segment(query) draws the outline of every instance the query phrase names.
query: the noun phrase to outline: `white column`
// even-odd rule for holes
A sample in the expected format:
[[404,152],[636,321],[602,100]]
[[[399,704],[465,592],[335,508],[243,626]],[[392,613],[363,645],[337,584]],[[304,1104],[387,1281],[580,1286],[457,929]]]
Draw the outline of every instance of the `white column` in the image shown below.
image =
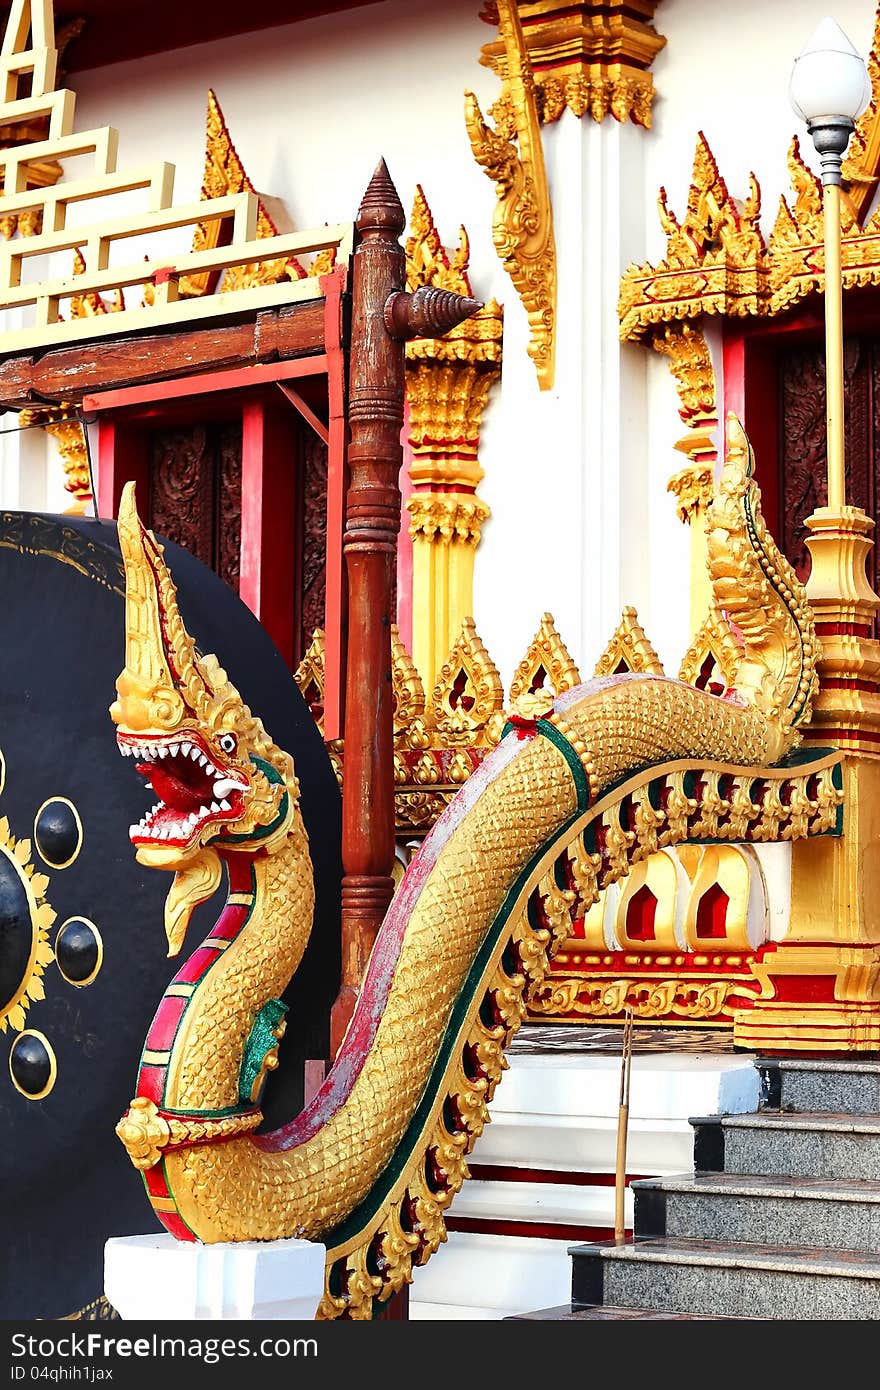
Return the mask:
[[583,675],[588,676],[627,603],[634,603],[646,620],[649,607],[649,557],[646,550],[647,508],[646,352],[619,342],[617,303],[621,272],[631,259],[644,257],[643,146],[649,132],[609,117],[600,124],[565,111],[559,121],[543,128],[544,151],[553,208],[558,274],[555,383],[551,391],[539,392],[533,364],[527,355],[528,325],[512,284],[501,295],[506,306],[502,385],[485,419],[480,458],[487,475],[480,489],[492,510],[476,560],[474,617],[506,684],[538,625],[543,610],[550,610]]

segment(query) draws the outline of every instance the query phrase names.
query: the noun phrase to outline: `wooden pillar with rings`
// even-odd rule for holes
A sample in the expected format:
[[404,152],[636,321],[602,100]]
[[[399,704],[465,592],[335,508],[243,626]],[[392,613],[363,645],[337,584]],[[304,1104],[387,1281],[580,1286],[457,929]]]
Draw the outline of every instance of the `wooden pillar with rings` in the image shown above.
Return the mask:
[[353,265],[349,384],[348,489],[343,543],[348,585],[348,616],[342,822],[342,977],[331,1015],[330,1052],[335,1056],[352,1016],[372,946],[392,896],[395,841],[391,643],[393,572],[401,515],[400,476],[405,383],[405,343],[409,338],[440,336],[481,308],[479,302],[432,287],[406,293],[405,255],[400,239],[407,220],[384,160],[379,163],[364,196],[356,219],[357,243]]

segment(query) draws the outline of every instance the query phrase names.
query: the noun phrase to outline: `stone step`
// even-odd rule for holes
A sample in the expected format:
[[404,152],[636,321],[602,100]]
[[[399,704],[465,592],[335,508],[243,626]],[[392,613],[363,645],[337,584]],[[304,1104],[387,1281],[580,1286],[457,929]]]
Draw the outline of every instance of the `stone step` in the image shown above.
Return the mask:
[[727,1318],[802,1320],[880,1320],[880,1252],[817,1250],[813,1247],[778,1247],[736,1242],[696,1241],[668,1237],[639,1239],[624,1245],[605,1243],[572,1247],[572,1306],[618,1306],[672,1312],[697,1312]]
[[875,1181],[880,1173],[880,1116],[827,1113],[798,1114],[764,1111],[754,1114],[712,1116],[693,1118],[695,1171],[800,1177],[853,1178]]
[[504,1321],[529,1320],[676,1320],[750,1320],[737,1318],[726,1318],[720,1315],[679,1312],[617,1306],[603,1306],[577,1307],[570,1305],[562,1305],[531,1312],[509,1315]]
[[814,1059],[759,1057],[756,1062],[761,1081],[761,1107],[804,1113],[817,1111],[862,1114],[880,1114],[880,1061],[837,1061]]
[[637,1235],[749,1243],[880,1251],[880,1182],[812,1177],[782,1178],[776,1176],[723,1173],[701,1173],[633,1181],[634,1223]]

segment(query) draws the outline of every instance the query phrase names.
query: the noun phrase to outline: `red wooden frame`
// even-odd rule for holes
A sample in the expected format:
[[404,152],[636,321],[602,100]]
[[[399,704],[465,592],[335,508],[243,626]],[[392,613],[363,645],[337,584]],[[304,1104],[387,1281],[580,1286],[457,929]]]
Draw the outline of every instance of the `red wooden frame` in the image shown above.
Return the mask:
[[[214,371],[147,384],[94,393],[83,398],[83,414],[98,421],[97,516],[116,518],[123,485],[133,479],[144,496],[148,486],[148,436],[161,423],[193,417],[193,399],[199,397],[198,417],[242,418],[242,517],[240,595],[269,632],[289,666],[293,659],[290,606],[293,595],[295,620],[298,615],[298,558],[292,551],[287,523],[294,513],[295,473],[282,464],[294,451],[294,408],[324,438],[328,448],[325,623],[326,641],[324,711],[326,739],[341,738],[343,731],[346,615],[343,546],[346,488],[345,356],[342,346],[341,299],[345,273],[335,272],[321,279],[325,297],[325,353],[281,362]],[[275,387],[293,381],[326,399],[326,421],[300,390],[294,399]]]
[[[771,533],[781,535],[779,485],[780,471],[784,462],[780,457],[778,379],[779,358],[782,350],[801,344],[821,342],[824,337],[824,309],[821,297],[813,294],[794,310],[777,318],[743,323],[726,320],[723,327],[723,416],[732,409],[741,421],[755,452],[756,476],[761,487],[763,512]],[[880,301],[875,289],[848,291],[844,299],[844,335],[880,334]]]

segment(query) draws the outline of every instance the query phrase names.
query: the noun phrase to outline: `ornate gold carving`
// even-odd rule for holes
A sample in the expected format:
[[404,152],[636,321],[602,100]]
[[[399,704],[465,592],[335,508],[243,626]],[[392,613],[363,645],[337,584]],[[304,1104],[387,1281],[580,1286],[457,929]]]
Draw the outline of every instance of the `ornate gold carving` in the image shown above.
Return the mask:
[[729,1021],[732,1016],[729,1001],[733,995],[746,996],[754,992],[741,983],[727,980],[641,979],[557,979],[551,976],[529,994],[529,1012],[535,1017],[560,1015],[605,1018],[621,1017],[628,1008],[640,1019],[678,1018],[688,1022],[709,1020],[725,1013]]
[[692,464],[682,469],[670,478],[666,489],[675,496],[677,515],[682,522],[690,523],[697,513],[705,514],[714,494],[714,470],[709,464]]
[[[187,846],[135,842],[150,863],[186,874],[202,855],[223,853],[253,888],[233,893],[230,906],[248,906],[233,943],[197,978],[168,1054],[147,1049],[147,1065],[166,1066],[165,1113],[138,1127],[133,1146],[142,1162],[162,1152],[164,1181],[182,1219],[200,1241],[261,1240],[293,1235],[328,1241],[348,1221],[347,1236],[328,1248],[326,1293],[318,1316],[365,1318],[430,1256],[444,1237],[444,1213],[468,1172],[466,1158],[485,1123],[508,1041],[524,1016],[526,987],[541,984],[549,957],[565,938],[596,889],[621,876],[670,834],[671,777],[687,776],[696,820],[676,815],[675,826],[692,839],[703,823],[722,831],[724,803],[738,777],[766,784],[753,838],[767,818],[776,832],[789,820],[793,835],[813,834],[820,818],[818,773],[839,763],[836,754],[808,757],[794,768],[767,766],[794,746],[798,715],[769,709],[763,684],[747,685],[740,701],[716,699],[677,682],[647,678],[587,685],[564,697],[554,727],[514,728],[478,793],[460,802],[444,836],[400,891],[408,912],[393,960],[385,949],[372,953],[370,985],[387,992],[367,1044],[350,1030],[339,1060],[337,1103],[300,1141],[281,1144],[193,1129],[216,1124],[238,1096],[242,1054],[256,1014],[282,991],[304,948],[313,910],[308,844],[298,815],[292,760],[275,746],[211,657],[199,657],[178,609],[173,585],[154,538],[138,524],[130,488],[121,503],[119,530],[126,575],[126,659],[113,712],[119,740],[149,762],[158,738],[196,741],[210,752],[214,771],[232,768],[249,786],[224,827],[207,824]],[[500,683],[471,621],[445,667],[425,717],[446,728],[448,753],[470,752],[476,711],[483,719],[500,698]],[[710,1007],[667,974],[653,985],[657,1008],[686,1008],[700,1018]],[[738,496],[743,512],[740,530],[762,543],[753,496],[730,477],[724,495],[725,506]],[[187,1125],[181,1148],[165,1143],[156,1118]],[[267,765],[276,772],[281,804],[270,806],[259,779]],[[734,556],[749,593],[755,588],[740,544]],[[799,687],[798,672],[775,671],[779,690]],[[531,714],[548,711],[548,696],[531,692]],[[766,658],[767,641],[757,633],[755,666]],[[716,526],[740,535],[726,510]],[[783,661],[804,657],[784,643]],[[425,752],[424,730],[411,751]],[[716,564],[719,586],[728,572]]]
[[[765,246],[759,227],[760,189],[752,174],[747,200],[741,204],[730,196],[704,135],[699,134],[686,218],[680,223],[667,206],[665,190],[660,191],[660,221],[667,238],[666,255],[658,265],[630,265],[621,279],[619,309],[623,340],[648,341],[659,348],[657,338],[665,324],[676,330],[703,315],[740,318],[772,317],[785,312],[811,293],[824,290],[824,246],[821,186],[801,156],[798,138],[791,141],[788,158],[793,200],[782,199],[770,240]],[[880,216],[868,214],[880,177],[880,7],[869,65],[873,86],[873,101],[857,126],[845,165],[841,204],[842,270],[844,289],[880,284]]]
[[314,631],[310,644],[295,673],[295,679],[319,730],[323,733],[324,721],[325,667],[326,641],[325,632],[321,627]]
[[484,729],[493,716],[497,717],[503,705],[504,692],[498,671],[478,634],[473,618],[466,618],[459,638],[440,670],[431,698],[428,712],[432,725],[453,742],[470,741],[477,732]]
[[[476,313],[442,337],[414,339],[406,345],[406,366],[409,436],[412,458],[409,471],[414,490],[407,503],[413,547],[413,658],[426,680],[431,682],[468,614],[473,610],[473,556],[490,509],[474,492],[484,474],[478,462],[480,425],[491,387],[501,374],[503,311],[494,299]],[[448,251],[442,244],[422,188],[417,186],[406,247],[408,288],[412,293],[425,285],[471,296],[468,274],[469,242],[463,226],[457,251]]]
[[551,205],[545,170],[533,75],[526,51],[516,0],[498,0],[499,29],[506,57],[506,75],[501,97],[489,113],[495,124],[494,130],[486,123],[473,92],[465,93],[465,119],[474,158],[495,182],[497,202],[493,222],[493,243],[527,311],[531,332],[528,352],[535,364],[541,390],[552,388],[555,372],[555,333],[557,286],[556,257]]
[[[711,435],[717,425],[716,384],[711,355],[704,335],[690,323],[667,324],[651,338],[654,348],[668,357],[680,399],[680,415],[688,431],[674,446],[691,459],[694,473],[708,468],[710,494],[712,489],[712,467],[718,454]],[[674,478],[669,485],[673,491]]]
[[57,1320],[96,1321],[113,1321],[118,1320],[119,1316],[115,1309],[109,1303],[105,1296],[101,1295],[80,1309],[72,1313],[65,1315]]
[[27,961],[14,991],[7,1000],[0,997],[0,1032],[5,1033],[10,1026],[16,1033],[25,1028],[26,1015],[31,1003],[45,999],[43,977],[46,968],[54,962],[53,948],[49,940],[49,932],[56,919],[56,914],[46,898],[49,882],[49,877],[37,871],[31,860],[31,840],[17,839],[11,833],[8,817],[0,817],[0,858],[4,859],[21,886],[28,904],[31,928],[31,946]]
[[750,192],[745,204],[740,205],[730,196],[704,135],[699,132],[686,214],[682,223],[668,207],[665,189],[661,188],[659,198],[660,221],[667,238],[667,253],[659,265],[630,266],[622,277],[619,307],[622,339],[637,340],[654,334],[663,324],[676,324],[708,314],[742,316],[761,312],[767,296],[766,277],[763,267],[764,244],[760,229],[760,190],[753,174],[750,178]]
[[[569,871],[578,893],[570,909],[572,920],[583,919],[580,929],[566,935],[543,982],[528,991],[529,1016],[575,1019],[585,1014],[614,1018],[630,1005],[641,1010],[641,1017],[686,1022],[701,1010],[717,1024],[731,1026],[745,1002],[754,1000],[761,940],[749,940],[749,909],[753,883],[763,883],[748,844],[688,844],[701,838],[754,842],[792,838],[795,842],[837,831],[843,794],[835,780],[840,770],[839,754],[813,773],[760,772],[716,766],[691,774],[694,796],[682,794],[682,772],[667,772],[660,783],[643,781],[627,797],[629,831],[625,830],[620,802],[602,814],[601,853],[588,854],[582,834],[565,850]],[[622,877],[627,885],[608,911],[606,889]],[[720,989],[714,1009],[703,992],[709,984]],[[677,923],[683,916],[683,936],[679,941]],[[679,847],[658,854],[657,845]],[[723,898],[717,908],[710,901],[714,894]],[[655,906],[639,903],[648,894]],[[728,794],[718,792],[723,781]]]
[[[209,88],[206,125],[206,151],[201,197],[209,200],[243,192],[256,193],[234,145],[223,113],[214,90]],[[221,287],[223,292],[277,283],[287,278],[300,279],[307,273],[300,259],[293,257],[232,267],[225,272]],[[215,249],[219,244],[221,225],[216,221],[200,222],[195,231],[192,246],[193,252]],[[257,239],[278,236],[278,229],[261,199],[257,200],[256,235]],[[180,292],[184,295],[200,295],[208,292],[211,282],[210,274],[186,276],[180,282]]]
[[[421,185],[417,185],[410,220],[410,234],[406,241],[407,287],[411,293],[423,286],[442,288],[466,297],[471,297],[472,291],[468,271],[470,252],[469,240],[465,227],[459,227],[459,247],[453,253],[444,247],[434,221],[432,213]],[[451,335],[458,334],[465,324],[461,324],[451,331]]]
[[849,143],[842,171],[851,207],[856,218],[861,222],[867,213],[880,181],[880,5],[878,5],[872,47],[867,66],[872,86],[872,96],[870,104],[858,122]]
[[406,504],[410,517],[410,535],[415,540],[422,537],[434,544],[457,541],[475,548],[479,542],[482,524],[490,514],[490,508],[476,495],[439,493],[419,491],[411,495]]
[[540,626],[527,651],[517,668],[511,685],[509,698],[511,705],[528,692],[548,690],[557,695],[581,683],[579,672],[556,628],[551,613],[544,613]]
[[719,695],[736,684],[737,673],[742,651],[727,620],[713,603],[703,623],[696,634],[682,661],[678,676],[680,680]]
[[140,1095],[132,1101],[129,1109],[116,1126],[116,1133],[125,1148],[134,1167],[142,1171],[154,1167],[161,1159],[165,1150],[193,1144],[221,1142],[251,1132],[262,1122],[262,1114],[258,1111],[220,1118],[195,1116],[184,1119],[160,1113],[154,1102]]
[[594,669],[594,676],[598,677],[625,672],[636,672],[651,675],[664,675],[662,663],[639,622],[636,608],[627,605],[623,610],[621,620]]
[[819,654],[813,612],[802,585],[770,536],[763,519],[759,491],[753,477],[754,459],[749,441],[733,413],[728,414],[725,460],[717,492],[706,517],[710,572],[716,604],[736,626],[743,645],[736,680],[737,692],[776,723],[787,743],[797,724],[809,722],[812,699],[818,688],[816,665]]
[[57,441],[65,477],[64,488],[72,494],[74,501],[67,509],[65,514],[84,515],[89,511],[93,502],[92,487],[84,428],[80,421],[63,420],[45,425],[46,432]]
[[[654,87],[649,67],[666,41],[651,24],[659,0],[581,0],[573,5],[554,0],[535,0],[518,4],[527,52],[535,71],[538,110],[542,124],[556,121],[567,107],[579,118],[587,114],[597,122],[612,114],[620,123],[630,119],[635,123],[650,128]],[[480,61],[504,80],[507,72],[507,58],[503,43],[496,42],[484,46]]]
[[64,514],[83,515],[89,511],[93,502],[87,445],[83,426],[79,420],[68,418],[68,414],[73,408],[70,403],[62,402],[57,407],[27,408],[19,412],[19,423],[22,428],[41,425],[50,436],[56,440],[65,476],[64,488],[72,494],[74,500]]
[[[235,785],[241,802],[236,824],[241,835],[264,833],[284,838],[298,833],[298,786],[292,758],[272,742],[259,720],[252,716],[214,654],[200,655],[180,616],[174,585],[155,536],[142,526],[136,510],[133,483],[127,483],[120,501],[117,529],[126,576],[126,661],[117,683],[118,696],[110,710],[120,746],[144,750],[175,734],[180,741],[189,734],[216,770]],[[199,819],[183,838],[150,834],[149,819],[138,828],[134,840],[140,862],[184,872],[199,865],[225,827],[221,809]],[[271,779],[253,756],[276,774]],[[168,899],[173,902],[178,891],[173,884]],[[204,881],[210,885],[214,875],[207,870]]]
[[396,623],[391,625],[392,666],[392,683],[394,710],[394,733],[399,734],[410,727],[415,721],[423,718],[425,711],[425,694],[422,682],[413,662],[402,643]]

